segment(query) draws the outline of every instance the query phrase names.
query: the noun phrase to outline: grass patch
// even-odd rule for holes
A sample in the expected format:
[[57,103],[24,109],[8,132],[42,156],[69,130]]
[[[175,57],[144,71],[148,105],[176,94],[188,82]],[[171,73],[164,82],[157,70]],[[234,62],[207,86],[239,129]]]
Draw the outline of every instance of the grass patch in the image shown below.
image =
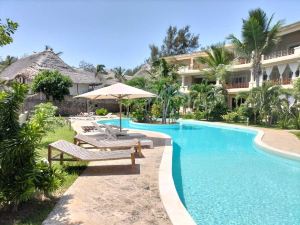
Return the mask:
[[294,131],[290,132],[292,133],[298,137],[299,140],[300,138],[300,131]]
[[[54,165],[59,167],[64,170],[66,175],[65,180],[61,187],[53,194],[53,198],[49,199],[42,199],[39,197],[30,200],[20,205],[18,211],[14,213],[13,212],[0,210],[0,224],[11,225],[40,225],[52,210],[57,202],[59,198],[73,183],[80,174],[86,167],[86,163],[78,162],[70,162],[66,163],[61,167],[58,162],[53,162]],[[56,127],[54,132],[48,133],[43,139],[41,144],[41,148],[38,150],[41,157],[47,158],[48,144],[58,140],[65,140],[73,143],[73,138],[75,133],[67,124],[60,127]]]

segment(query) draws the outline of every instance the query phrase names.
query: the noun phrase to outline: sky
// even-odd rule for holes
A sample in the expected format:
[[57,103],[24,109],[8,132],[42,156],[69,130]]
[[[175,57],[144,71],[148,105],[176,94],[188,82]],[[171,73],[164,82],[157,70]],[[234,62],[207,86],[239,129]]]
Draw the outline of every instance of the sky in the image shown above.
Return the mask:
[[161,45],[169,25],[180,27],[190,24],[192,33],[199,34],[199,43],[201,47],[224,41],[229,34],[233,33],[239,37],[241,32],[242,18],[247,18],[249,10],[259,7],[266,11],[269,16],[274,13],[274,21],[283,19],[286,25],[300,20],[300,7],[299,0],[264,0],[229,0],[225,1],[215,0],[96,0],[0,0],[0,19],[9,18],[19,23],[19,27],[14,36],[14,43],[0,48],[0,57],[4,58],[8,55],[21,57],[44,49],[46,44],[58,52],[63,51],[61,58],[71,66],[78,66],[81,60],[95,64],[104,64],[108,68],[113,68],[119,66],[126,68],[132,68],[142,63],[148,58],[150,53],[149,44]]

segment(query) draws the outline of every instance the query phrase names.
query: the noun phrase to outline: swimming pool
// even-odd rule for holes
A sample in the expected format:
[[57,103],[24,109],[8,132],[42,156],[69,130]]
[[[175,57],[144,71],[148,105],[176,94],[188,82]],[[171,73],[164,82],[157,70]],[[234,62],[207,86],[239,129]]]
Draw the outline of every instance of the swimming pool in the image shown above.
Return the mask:
[[[132,123],[128,120],[123,120],[123,127],[156,131],[165,133],[173,137],[173,177],[179,197],[197,224],[212,225],[300,225],[300,163],[275,156],[258,149],[253,142],[256,132],[244,129],[231,129],[223,127],[202,125],[196,122],[183,121],[176,125],[147,125]],[[117,125],[119,120],[100,121],[102,122]]]

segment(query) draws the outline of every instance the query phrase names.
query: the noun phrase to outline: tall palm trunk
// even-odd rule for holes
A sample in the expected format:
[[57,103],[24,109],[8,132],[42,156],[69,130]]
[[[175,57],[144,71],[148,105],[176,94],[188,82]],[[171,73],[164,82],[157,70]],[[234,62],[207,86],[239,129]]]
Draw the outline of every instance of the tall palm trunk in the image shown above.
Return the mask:
[[255,79],[256,86],[258,87],[259,85],[259,78],[261,74],[261,55],[258,55],[254,53],[252,59],[252,65],[253,75]]

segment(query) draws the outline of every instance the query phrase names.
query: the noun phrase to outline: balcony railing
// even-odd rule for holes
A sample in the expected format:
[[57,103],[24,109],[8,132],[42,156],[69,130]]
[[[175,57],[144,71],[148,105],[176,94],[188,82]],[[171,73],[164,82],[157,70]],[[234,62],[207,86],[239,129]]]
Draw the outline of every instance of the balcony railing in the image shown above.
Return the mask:
[[241,88],[248,88],[249,86],[249,82],[245,82],[247,83],[235,83],[227,84],[225,85],[226,89]]
[[288,78],[287,79],[279,80],[271,80],[265,81],[263,82],[268,82],[274,85],[287,85],[292,83],[292,79]]
[[264,55],[264,60],[266,60],[280,57],[294,54],[294,48],[290,48],[292,49],[288,49],[272,52],[272,53],[268,55]]

